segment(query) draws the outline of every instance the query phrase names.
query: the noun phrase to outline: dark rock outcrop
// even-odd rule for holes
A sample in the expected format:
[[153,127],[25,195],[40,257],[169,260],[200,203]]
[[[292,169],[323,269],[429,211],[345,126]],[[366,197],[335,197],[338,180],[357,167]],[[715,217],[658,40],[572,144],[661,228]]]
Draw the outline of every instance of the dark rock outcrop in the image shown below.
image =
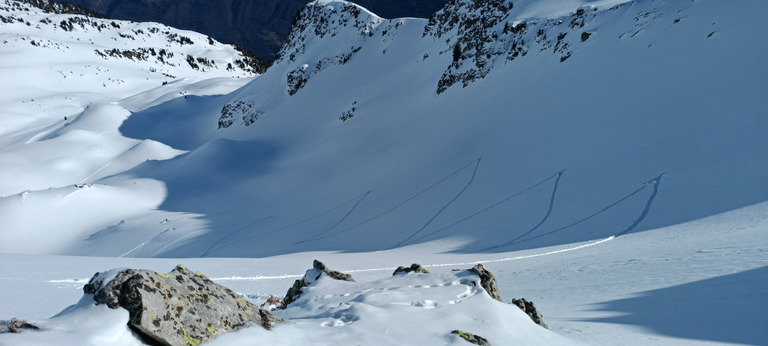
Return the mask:
[[[484,268],[482,264],[479,264],[468,270],[476,274],[480,277],[480,283],[484,290],[495,300],[502,301],[502,300],[495,277],[491,272]],[[512,299],[511,304],[518,306],[525,313],[537,324],[545,328],[549,328],[543,320],[543,317],[533,303],[523,298],[524,299]]]
[[[447,46],[440,54],[453,51],[453,59],[438,82],[436,93],[440,94],[456,83],[464,87],[486,77],[494,67],[523,57],[531,53],[538,54],[549,51],[563,62],[571,57],[574,44],[581,43],[574,38],[567,35],[572,32],[592,30],[595,23],[596,10],[580,8],[573,14],[557,18],[532,18],[521,22],[511,15],[515,4],[510,0],[449,0],[443,8],[430,17],[425,29],[424,36],[430,36],[436,39],[445,39]],[[590,35],[581,34],[581,42],[585,41]]]
[[97,304],[104,304],[113,309],[121,307],[129,311],[130,316],[129,325],[144,335],[163,345],[195,345],[221,334],[247,325],[258,324],[267,329],[280,319],[240,297],[230,290],[213,282],[200,272],[193,273],[180,264],[169,273],[159,273],[147,270],[128,269],[96,274],[84,288],[85,294],[93,294]]
[[91,10],[83,6],[77,5],[70,2],[55,2],[52,0],[17,0],[17,1],[31,5],[40,9],[47,13],[64,14],[69,14],[82,15],[95,18],[107,18],[102,14]]
[[22,320],[18,320],[14,318],[10,320],[4,320],[0,321],[0,334],[5,333],[19,333],[26,329],[27,330],[39,330],[39,327],[27,322]]
[[350,274],[343,273],[338,271],[331,270],[323,263],[317,260],[313,260],[313,269],[308,269],[303,278],[295,281],[291,288],[290,287],[283,300],[286,306],[298,299],[302,292],[302,288],[306,287],[320,278],[325,275],[335,280],[348,281],[353,282],[355,281]]
[[495,277],[492,273],[484,268],[482,264],[477,264],[472,268],[468,271],[475,273],[479,276],[481,281],[481,285],[486,292],[495,300],[502,301],[502,300]]
[[543,327],[548,329],[547,324],[543,321],[543,317],[535,306],[534,303],[527,300],[523,298],[521,299],[514,299],[513,297],[511,303],[519,307],[524,312],[537,324]]
[[454,330],[450,333],[458,335],[465,340],[473,344],[484,346],[489,346],[491,345],[489,341],[485,338],[477,335],[459,330]]
[[400,266],[393,272],[393,276],[402,273],[404,274],[412,272],[421,273],[429,273],[429,270],[428,270],[419,264],[415,263],[413,263],[410,267],[406,267]]

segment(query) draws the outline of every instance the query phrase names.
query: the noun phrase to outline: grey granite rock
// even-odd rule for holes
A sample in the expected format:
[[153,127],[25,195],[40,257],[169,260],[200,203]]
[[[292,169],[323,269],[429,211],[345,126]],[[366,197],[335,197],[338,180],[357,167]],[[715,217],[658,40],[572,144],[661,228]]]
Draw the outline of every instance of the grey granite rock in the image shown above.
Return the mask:
[[137,331],[163,345],[196,345],[219,335],[247,325],[257,324],[267,329],[280,319],[240,297],[229,289],[215,283],[199,272],[194,273],[180,265],[168,273],[158,273],[153,271],[128,269],[117,272],[97,273],[84,288],[85,294],[93,294],[97,304],[104,304],[113,309],[121,307],[129,311],[130,318],[129,325]]

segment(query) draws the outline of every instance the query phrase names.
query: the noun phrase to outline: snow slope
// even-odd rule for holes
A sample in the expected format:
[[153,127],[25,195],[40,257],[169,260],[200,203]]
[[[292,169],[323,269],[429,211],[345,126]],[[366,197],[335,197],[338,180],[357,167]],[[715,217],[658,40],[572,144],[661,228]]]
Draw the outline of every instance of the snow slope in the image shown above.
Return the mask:
[[[410,324],[413,312],[440,306],[423,318],[450,317],[430,325],[426,343],[458,343],[432,328],[460,322],[446,303],[456,294],[447,268],[484,261],[502,281],[502,295],[535,300],[555,333],[592,344],[765,343],[765,278],[768,208],[768,116],[765,2],[687,1],[451,1],[430,19],[385,19],[346,1],[314,1],[302,11],[277,63],[255,80],[231,78],[244,72],[211,69],[204,74],[181,59],[173,72],[155,72],[143,62],[101,58],[89,47],[70,54],[34,55],[33,25],[3,22],[3,39],[16,45],[5,45],[0,68],[4,77],[0,145],[0,246],[4,291],[21,292],[14,279],[31,277],[34,290],[56,294],[33,308],[4,297],[1,305],[8,315],[44,319],[78,299],[82,280],[111,266],[138,266],[165,271],[181,260],[137,259],[132,257],[176,257],[256,301],[282,293],[313,258],[344,264],[363,277],[358,287],[319,287],[316,301],[305,306],[308,312],[285,311],[298,321],[273,334],[300,344],[309,333],[327,335],[328,342],[345,343],[321,324],[345,328],[369,343],[381,343],[378,318]],[[381,270],[415,261],[435,266],[435,277],[384,280]],[[368,291],[388,287],[399,302],[417,286],[433,287],[403,309]],[[46,341],[74,332],[76,344],[95,335],[82,329],[57,327],[53,318]],[[133,344],[114,311],[106,335]],[[45,29],[40,37],[56,37],[76,48],[71,33]],[[203,38],[185,32],[197,45],[178,45],[178,49],[211,49]],[[218,49],[211,53],[219,68],[237,57]],[[64,313],[60,326],[69,326],[90,306]],[[220,341],[240,343],[260,331],[248,330]],[[16,343],[36,343],[35,336],[2,336]],[[495,319],[479,329],[490,335],[502,323]],[[531,344],[553,336],[536,329]],[[499,340],[521,342],[517,336],[494,334]],[[506,306],[488,308],[509,319]],[[65,71],[57,77],[39,66]],[[340,303],[352,311],[328,310]]]
[[[61,250],[61,246],[108,225],[115,219],[146,212],[158,206],[164,197],[163,185],[142,179],[116,186],[93,185],[97,180],[129,169],[147,161],[171,159],[183,152],[153,140],[137,140],[124,137],[117,129],[131,112],[183,96],[218,94],[230,91],[249,81],[254,74],[245,57],[231,46],[208,40],[205,35],[173,29],[156,23],[135,23],[95,18],[53,10],[48,12],[24,2],[7,0],[0,3],[2,49],[0,64],[0,87],[3,91],[0,97],[0,213],[2,221],[3,251],[56,253]],[[187,62],[190,56],[197,68]]]
[[[315,2],[305,9],[279,59],[265,75],[223,98],[203,97],[176,100],[133,113],[120,127],[122,136],[157,141],[191,154],[142,165],[99,182],[109,187],[138,177],[162,182],[168,192],[159,207],[141,216],[125,215],[99,231],[99,238],[75,242],[55,253],[179,257],[259,257],[314,250],[369,251],[439,242],[446,252],[494,252],[566,244],[673,225],[761,203],[767,197],[766,84],[765,43],[761,1],[733,7],[719,1],[611,3],[612,7],[568,7],[570,16],[529,18],[498,1],[476,8],[469,2],[453,2],[431,19],[384,19],[346,2]],[[453,48],[458,44],[462,54],[453,62]],[[172,238],[161,235],[173,228],[177,233]],[[123,247],[104,246],[123,239]]]
[[[83,296],[82,287],[95,272],[114,267],[140,267],[165,272],[180,262],[257,303],[263,303],[269,295],[282,295],[310,266],[315,257],[336,269],[351,273],[358,283],[334,283],[313,289],[312,299],[278,314],[293,320],[266,333],[258,327],[214,339],[213,344],[248,344],[256,337],[269,340],[279,338],[281,344],[324,343],[354,343],[389,344],[385,340],[405,344],[457,344],[446,328],[458,328],[487,337],[495,344],[507,344],[507,340],[522,344],[536,344],[538,339],[519,340],[505,333],[516,333],[507,321],[517,319],[501,304],[475,306],[472,301],[450,304],[466,286],[452,284],[450,269],[465,269],[480,261],[496,275],[503,299],[524,297],[535,302],[552,331],[570,339],[552,344],[579,342],[594,345],[687,345],[764,344],[767,339],[765,307],[768,294],[764,285],[768,263],[768,217],[764,204],[677,226],[588,243],[499,254],[451,254],[403,249],[372,253],[335,253],[313,252],[262,258],[217,258],[156,259],[79,257],[0,254],[0,290],[12,293],[0,295],[1,318],[23,317],[47,329],[38,334],[0,335],[0,343],[12,345],[69,344],[104,344],[103,340],[122,345],[138,344],[126,329],[124,311],[79,304],[63,311]],[[424,264],[433,273],[428,276],[412,275],[387,280],[396,266],[413,261]],[[481,314],[486,316],[474,322],[465,319]],[[474,300],[486,300],[474,294]],[[451,308],[462,307],[457,314]]]

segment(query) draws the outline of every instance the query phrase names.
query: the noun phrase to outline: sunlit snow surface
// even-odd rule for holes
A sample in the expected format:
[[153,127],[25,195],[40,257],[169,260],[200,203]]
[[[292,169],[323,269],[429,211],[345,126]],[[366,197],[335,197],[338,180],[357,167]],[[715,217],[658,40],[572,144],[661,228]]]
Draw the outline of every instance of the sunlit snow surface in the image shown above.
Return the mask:
[[[257,302],[284,293],[315,257],[358,278],[358,284],[328,283],[312,289],[312,297],[281,313],[292,321],[269,332],[251,328],[213,342],[231,345],[258,338],[278,343],[445,344],[465,342],[447,333],[458,328],[489,338],[494,344],[541,343],[633,344],[768,343],[766,328],[768,244],[768,43],[765,1],[517,1],[506,22],[545,26],[550,39],[565,31],[571,55],[567,60],[534,42],[527,55],[508,62],[501,58],[486,77],[436,94],[437,82],[451,63],[452,33],[438,39],[424,35],[427,19],[382,19],[364,10],[359,16],[365,36],[351,25],[321,38],[308,33],[293,60],[285,57],[258,79],[222,68],[199,71],[186,66],[183,56],[207,54],[223,68],[237,53],[192,32],[173,31],[193,38],[195,45],[170,44],[165,35],[134,39],[120,36],[162,25],[120,22],[106,33],[53,30],[40,20],[61,21],[63,16],[24,12],[25,22],[2,23],[0,55],[0,253],[0,319],[27,318],[45,327],[40,334],[0,335],[0,344],[135,344],[123,312],[88,305],[88,299],[48,320],[82,297],[81,287],[95,272],[120,266],[167,271],[182,262]],[[503,297],[533,299],[556,335],[532,325],[515,310],[476,293],[457,303],[466,288],[450,269],[467,269],[480,260],[499,278]],[[174,49],[179,61],[174,65],[98,57],[93,49],[147,47]],[[242,101],[260,113],[251,124],[238,114],[230,128],[218,128],[222,107]],[[429,266],[434,275],[388,279],[394,267],[416,262]],[[580,8],[596,14],[583,28],[567,29],[568,17]],[[290,97],[286,75],[305,70],[308,81]],[[344,2],[324,1],[315,5],[341,10]]]

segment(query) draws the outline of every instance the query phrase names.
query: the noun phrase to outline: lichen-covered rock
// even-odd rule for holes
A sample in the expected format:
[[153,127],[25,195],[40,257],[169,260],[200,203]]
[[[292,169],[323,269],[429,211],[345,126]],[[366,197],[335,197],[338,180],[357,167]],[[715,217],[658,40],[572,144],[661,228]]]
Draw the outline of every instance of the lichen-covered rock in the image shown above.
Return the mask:
[[93,294],[97,304],[105,304],[112,309],[122,307],[129,311],[130,318],[129,325],[148,337],[163,345],[196,345],[217,335],[251,324],[258,324],[267,329],[280,319],[240,297],[230,290],[213,282],[200,272],[193,273],[180,264],[169,273],[159,273],[147,270],[124,269],[119,271],[115,270],[105,273],[97,273],[84,288],[85,294]]
[[484,346],[489,346],[491,345],[489,341],[485,338],[477,335],[459,330],[454,330],[450,333],[458,335],[465,340],[473,344]]
[[512,299],[511,303],[517,306],[524,312],[537,324],[543,327],[548,329],[547,324],[543,321],[543,317],[533,303],[523,298],[521,299]]
[[393,275],[404,274],[412,272],[421,273],[429,273],[429,270],[428,270],[419,264],[415,263],[413,263],[410,267],[406,267],[400,266],[393,272]]
[[291,288],[289,288],[283,301],[286,306],[298,299],[302,292],[302,288],[307,286],[324,276],[328,276],[332,279],[337,280],[354,282],[355,281],[350,274],[348,274],[328,269],[325,264],[317,260],[313,260],[313,269],[308,269],[302,279],[295,281]]
[[502,301],[495,277],[492,273],[484,268],[482,264],[477,264],[472,268],[468,271],[475,273],[479,276],[481,281],[481,285],[486,292],[495,300]]

